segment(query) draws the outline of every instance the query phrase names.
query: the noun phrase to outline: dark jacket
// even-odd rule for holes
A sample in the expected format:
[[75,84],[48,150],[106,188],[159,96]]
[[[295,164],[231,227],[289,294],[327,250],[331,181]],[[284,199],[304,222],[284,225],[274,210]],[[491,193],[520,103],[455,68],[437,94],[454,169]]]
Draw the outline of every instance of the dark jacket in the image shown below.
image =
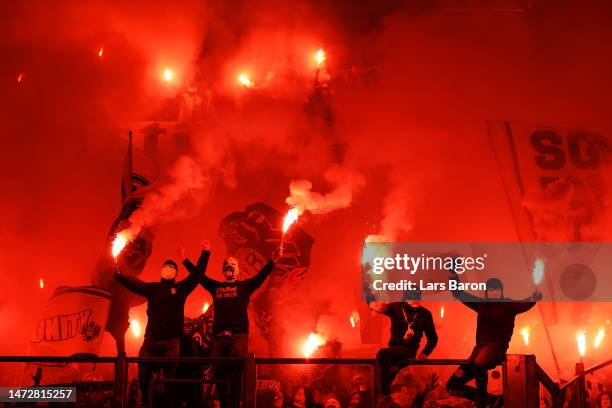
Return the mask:
[[[453,290],[454,297],[459,300],[477,313],[476,346],[493,343],[507,348],[512,337],[513,333],[516,315],[530,310],[536,303],[531,296],[523,301],[518,301],[506,298],[491,300],[480,298],[462,290]],[[453,279],[457,280],[455,274]]]
[[207,260],[211,252],[203,250],[197,267],[188,259],[184,260],[183,264],[191,273],[199,276],[199,283],[212,295],[215,314],[213,328],[213,334],[218,334],[228,330],[231,334],[242,333],[249,333],[248,307],[251,295],[259,288],[274,269],[275,263],[270,259],[256,275],[248,279],[231,282],[221,282],[210,278],[204,274],[205,270],[201,265],[203,259]]
[[[147,299],[147,315],[148,319],[145,334],[145,338],[149,338],[153,340],[160,340],[179,339],[183,333],[184,306],[187,296],[196,288],[198,281],[198,274],[191,274],[186,278],[180,281],[161,279],[161,282],[145,282],[133,277],[124,275],[119,273],[115,273],[115,279],[130,291]],[[204,265],[202,270],[206,269]]]
[[425,335],[427,342],[422,351],[425,355],[430,355],[437,344],[438,338],[432,316],[430,311],[422,306],[414,307],[405,302],[394,302],[386,305],[385,309],[383,313],[391,318],[391,335],[388,344],[391,346],[403,346],[412,349],[415,353],[419,348],[422,337]]

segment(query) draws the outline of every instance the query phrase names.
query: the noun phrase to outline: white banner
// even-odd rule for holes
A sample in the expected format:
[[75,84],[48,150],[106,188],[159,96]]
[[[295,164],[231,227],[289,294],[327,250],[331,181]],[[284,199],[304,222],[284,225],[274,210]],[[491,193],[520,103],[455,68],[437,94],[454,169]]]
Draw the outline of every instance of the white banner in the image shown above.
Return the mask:
[[55,290],[44,309],[41,317],[38,321],[30,343],[29,355],[60,356],[68,356],[81,353],[98,354],[102,341],[110,306],[111,294],[105,290],[89,286],[81,287],[61,287]]

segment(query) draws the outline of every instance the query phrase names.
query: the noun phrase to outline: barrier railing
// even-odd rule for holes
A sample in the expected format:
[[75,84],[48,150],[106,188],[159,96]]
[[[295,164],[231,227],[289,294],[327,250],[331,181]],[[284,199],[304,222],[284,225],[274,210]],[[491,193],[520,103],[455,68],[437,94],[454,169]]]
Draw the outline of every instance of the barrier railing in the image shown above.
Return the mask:
[[539,383],[548,391],[551,396],[552,400],[552,407],[555,408],[561,407],[563,403],[560,390],[559,384],[553,381],[543,369],[536,363],[535,365],[536,373],[536,377]]
[[[0,356],[0,363],[54,363],[58,364],[81,363],[101,363],[114,364],[115,377],[114,382],[114,407],[125,408],[129,365],[137,363],[189,363],[213,365],[240,365],[243,369],[244,399],[244,407],[251,408],[255,406],[257,366],[268,365],[366,365],[373,367],[374,379],[373,391],[376,395],[380,388],[380,370],[375,359],[291,358],[257,358],[252,354],[248,354],[247,358],[178,357],[130,357],[122,354],[115,357],[103,357],[79,355],[67,357],[33,356]],[[561,406],[563,390],[588,374],[612,363],[611,360],[588,369],[568,383],[560,387],[535,362],[534,356],[525,356],[532,366],[531,371],[537,380],[553,397],[553,407]],[[406,360],[402,362],[401,367],[416,365],[425,366],[460,365],[470,361],[465,359],[429,359],[427,360]],[[533,395],[525,397],[533,399]]]
[[578,404],[578,408],[583,408],[587,405],[585,395],[586,397],[586,390],[585,377],[605,367],[612,365],[612,359],[611,359],[595,365],[587,369],[584,369],[584,364],[580,363],[576,364],[576,374],[574,378],[559,387],[559,396],[560,400],[574,385],[577,392],[576,398]]

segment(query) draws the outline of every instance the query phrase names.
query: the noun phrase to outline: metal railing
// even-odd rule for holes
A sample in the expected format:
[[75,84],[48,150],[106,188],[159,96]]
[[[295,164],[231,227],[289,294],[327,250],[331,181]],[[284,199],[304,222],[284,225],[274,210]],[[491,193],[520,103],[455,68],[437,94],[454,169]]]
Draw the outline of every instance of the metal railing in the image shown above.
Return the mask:
[[612,359],[611,359],[604,362],[591,367],[585,370],[578,374],[571,380],[564,384],[560,387],[560,391],[564,391],[568,387],[578,382],[582,378],[589,374],[591,374],[596,371],[612,364]]
[[[115,372],[113,407],[125,407],[127,389],[129,364],[140,363],[190,363],[214,365],[240,365],[244,366],[245,406],[251,408],[255,406],[255,401],[257,366],[262,365],[366,365],[372,366],[374,373],[374,385],[373,390],[376,394],[379,389],[380,370],[375,359],[291,358],[255,358],[253,354],[248,354],[247,358],[176,357],[129,357],[123,354],[113,357],[101,357],[85,355],[65,356],[0,356],[0,363],[54,363],[59,364],[82,363],[101,363],[114,364],[114,374]],[[464,359],[431,359],[429,360],[404,360],[400,366],[423,365],[431,366],[438,365],[458,365],[469,362]]]
[[[101,363],[114,364],[114,389],[113,406],[123,408],[126,403],[129,365],[137,363],[189,363],[213,365],[238,365],[243,367],[244,401],[244,407],[249,408],[255,407],[257,366],[264,365],[368,365],[373,368],[373,377],[374,381],[373,392],[377,395],[380,389],[380,369],[375,359],[310,358],[257,358],[252,354],[248,354],[246,358],[177,357],[129,357],[123,354],[113,357],[103,357],[79,355],[63,357],[37,356],[0,356],[0,363],[54,363],[58,364],[81,363]],[[550,378],[541,367],[535,364],[535,373],[538,382],[542,384],[553,397],[553,406],[560,406],[563,389],[575,382],[581,377],[607,365],[612,364],[612,360],[590,368],[574,379],[561,387]],[[398,366],[403,367],[419,365],[420,366],[438,366],[459,365],[470,362],[466,359],[436,359],[418,360],[403,360]]]

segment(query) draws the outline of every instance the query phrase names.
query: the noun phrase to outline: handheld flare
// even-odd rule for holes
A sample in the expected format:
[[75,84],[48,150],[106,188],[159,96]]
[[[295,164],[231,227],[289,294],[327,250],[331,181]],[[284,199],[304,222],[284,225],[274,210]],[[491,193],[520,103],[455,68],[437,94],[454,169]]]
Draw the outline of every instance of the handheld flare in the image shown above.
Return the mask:
[[545,267],[545,263],[543,259],[541,258],[537,258],[534,263],[533,267],[532,274],[533,281],[535,285],[539,285],[543,279]]
[[289,210],[284,218],[282,230],[283,234],[282,233],[281,247],[283,246],[285,238],[285,235],[291,226],[291,225],[297,221],[299,217],[299,213],[298,209],[294,207]]
[[319,68],[324,64],[327,59],[327,55],[324,49],[321,48],[317,50],[315,54],[315,60],[317,68]]
[[585,356],[586,352],[586,335],[584,331],[582,331],[577,334],[576,339],[577,348],[581,358]]
[[121,252],[125,247],[127,244],[127,239],[123,234],[119,233],[118,233],[113,241],[111,251],[114,258],[116,259]]

